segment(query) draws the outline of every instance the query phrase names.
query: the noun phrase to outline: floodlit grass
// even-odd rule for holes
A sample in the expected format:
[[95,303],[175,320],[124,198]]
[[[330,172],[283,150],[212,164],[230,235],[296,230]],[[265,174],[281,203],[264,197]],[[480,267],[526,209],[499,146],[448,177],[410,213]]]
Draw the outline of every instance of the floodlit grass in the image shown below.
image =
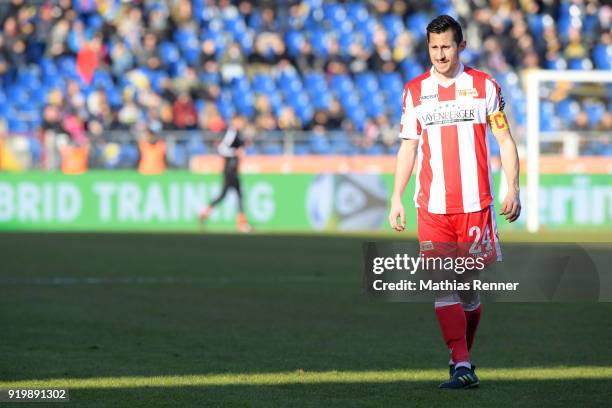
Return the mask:
[[[289,384],[352,383],[422,382],[434,382],[447,375],[447,370],[426,369],[426,370],[362,371],[350,371],[306,372],[302,370],[291,372],[243,374],[226,374],[138,377],[77,378],[19,381],[15,382],[0,382],[0,388],[61,388],[78,389],[154,387],[199,386],[232,386],[239,385],[252,386]],[[554,380],[603,379],[612,379],[612,367],[599,367],[580,366],[572,367],[484,369],[479,370],[478,374],[490,381]]]
[[473,355],[482,384],[479,390],[458,393],[438,391],[437,384],[446,378],[448,355],[441,339],[431,304],[390,304],[369,302],[361,289],[361,245],[366,236],[175,234],[0,234],[3,257],[0,267],[0,320],[3,329],[0,344],[0,387],[68,387],[72,406],[364,407],[449,406],[609,406],[612,380],[612,304],[486,304]]

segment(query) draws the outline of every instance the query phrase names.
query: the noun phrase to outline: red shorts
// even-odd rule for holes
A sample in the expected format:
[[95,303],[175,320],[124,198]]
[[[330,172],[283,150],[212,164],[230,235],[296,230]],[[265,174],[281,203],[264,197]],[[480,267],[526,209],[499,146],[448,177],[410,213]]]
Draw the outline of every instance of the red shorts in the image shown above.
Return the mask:
[[487,265],[496,261],[501,261],[502,257],[495,217],[494,209],[492,205],[476,212],[452,214],[437,214],[431,213],[418,207],[418,236],[423,256],[452,257],[481,257]]

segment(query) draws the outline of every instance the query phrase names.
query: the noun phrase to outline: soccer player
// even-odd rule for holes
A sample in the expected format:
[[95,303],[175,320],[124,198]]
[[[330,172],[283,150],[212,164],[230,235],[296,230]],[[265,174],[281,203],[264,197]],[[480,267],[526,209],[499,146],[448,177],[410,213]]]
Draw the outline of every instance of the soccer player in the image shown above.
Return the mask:
[[244,117],[237,115],[232,118],[231,124],[218,147],[218,152],[224,159],[224,181],[223,188],[219,196],[200,212],[199,217],[200,223],[206,221],[215,206],[221,202],[225,197],[229,189],[232,188],[236,191],[238,198],[239,211],[237,219],[237,227],[240,232],[247,232],[251,231],[251,227],[248,223],[244,211],[242,194],[239,176],[239,159],[243,153],[244,142],[241,136],[241,132],[246,123]]
[[[389,220],[393,229],[402,232],[405,228],[405,212],[402,202],[402,196],[416,160],[417,164],[415,200],[418,217],[418,235],[422,256],[481,256],[488,263],[501,259],[493,202],[493,189],[486,127],[488,123],[500,147],[502,166],[508,185],[508,190],[499,213],[512,223],[520,216],[521,206],[519,196],[519,164],[516,146],[510,133],[500,87],[492,77],[485,73],[462,64],[459,57],[466,46],[460,25],[451,16],[441,15],[431,21],[427,27],[427,44],[432,65],[431,69],[406,84],[403,94],[403,110],[400,127],[401,146],[398,153]],[[477,291],[461,291],[435,295],[435,312],[445,342],[451,353],[449,380],[440,384],[440,388],[459,389],[477,387],[479,382],[470,359],[469,352],[473,344],[482,308]]]

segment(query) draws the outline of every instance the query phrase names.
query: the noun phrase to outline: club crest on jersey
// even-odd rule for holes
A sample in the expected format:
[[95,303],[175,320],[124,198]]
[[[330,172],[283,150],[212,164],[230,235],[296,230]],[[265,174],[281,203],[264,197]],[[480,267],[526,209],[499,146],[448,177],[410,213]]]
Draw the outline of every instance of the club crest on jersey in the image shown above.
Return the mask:
[[477,89],[473,88],[469,88],[467,89],[459,89],[456,91],[458,97],[476,97],[478,96],[478,92]]

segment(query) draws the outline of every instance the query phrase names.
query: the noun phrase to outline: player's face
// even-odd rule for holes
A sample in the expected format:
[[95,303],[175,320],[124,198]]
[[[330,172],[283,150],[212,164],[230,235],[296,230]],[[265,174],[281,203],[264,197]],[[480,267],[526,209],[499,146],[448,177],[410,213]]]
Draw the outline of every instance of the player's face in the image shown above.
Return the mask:
[[458,44],[455,42],[452,30],[448,30],[439,34],[435,33],[430,33],[429,36],[428,46],[430,59],[436,71],[441,74],[450,77],[454,73],[455,73],[460,63],[459,56],[460,52],[465,48],[465,40]]

